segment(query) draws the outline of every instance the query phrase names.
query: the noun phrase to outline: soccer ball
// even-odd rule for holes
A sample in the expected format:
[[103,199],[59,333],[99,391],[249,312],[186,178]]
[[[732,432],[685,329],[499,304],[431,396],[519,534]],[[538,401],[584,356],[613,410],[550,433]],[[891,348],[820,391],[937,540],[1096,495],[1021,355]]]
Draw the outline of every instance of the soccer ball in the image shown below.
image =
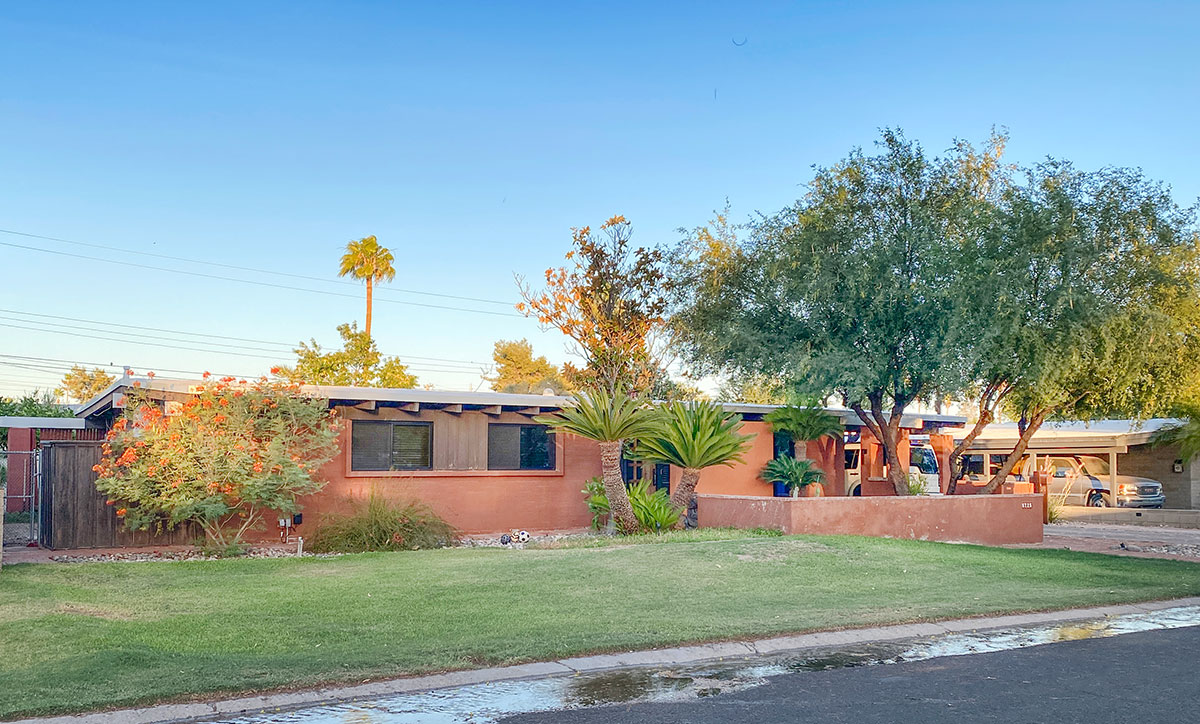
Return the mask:
[[502,546],[509,546],[512,542],[512,536],[506,533],[501,535],[499,541]]
[[530,534],[524,530],[520,530],[515,533],[515,539],[517,542],[522,544],[527,543],[530,539]]

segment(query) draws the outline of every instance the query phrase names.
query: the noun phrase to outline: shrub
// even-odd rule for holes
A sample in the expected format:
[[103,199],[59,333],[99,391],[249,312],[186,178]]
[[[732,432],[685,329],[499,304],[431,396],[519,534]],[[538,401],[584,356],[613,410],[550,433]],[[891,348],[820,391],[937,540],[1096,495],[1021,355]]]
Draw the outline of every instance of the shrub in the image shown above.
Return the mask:
[[654,532],[669,530],[675,527],[679,521],[682,511],[672,503],[666,490],[654,488],[648,480],[640,480],[629,488],[629,498],[639,523],[644,530]]
[[302,395],[298,386],[262,380],[248,383],[228,377],[212,382],[207,379],[177,411],[139,394],[131,394],[124,414],[114,422],[104,445],[102,462],[93,468],[98,474],[97,486],[129,530],[168,529],[186,522],[195,522],[204,530],[211,545],[222,548],[239,545],[245,532],[259,522],[266,510],[289,516],[298,510],[297,497],[320,491],[325,484],[315,473],[336,454],[340,423],[332,417],[326,401]]
[[[640,528],[640,532],[657,532],[670,529],[678,523],[682,511],[671,503],[667,491],[653,488],[649,481],[640,480],[628,487],[628,495]],[[598,478],[591,478],[582,492],[587,496],[586,500],[589,510],[593,513],[592,528],[599,531],[606,525],[610,512],[602,480]]]
[[421,502],[394,502],[373,490],[365,500],[353,500],[351,513],[325,515],[306,547],[315,552],[352,553],[374,551],[414,550],[445,547],[454,543],[458,536],[454,528]]
[[919,496],[928,495],[925,486],[925,482],[921,476],[910,472],[907,478],[907,494],[910,496]]
[[598,531],[605,527],[611,513],[609,503],[605,492],[603,480],[597,476],[587,480],[585,487],[581,492],[585,493],[587,506],[592,515],[592,528]]

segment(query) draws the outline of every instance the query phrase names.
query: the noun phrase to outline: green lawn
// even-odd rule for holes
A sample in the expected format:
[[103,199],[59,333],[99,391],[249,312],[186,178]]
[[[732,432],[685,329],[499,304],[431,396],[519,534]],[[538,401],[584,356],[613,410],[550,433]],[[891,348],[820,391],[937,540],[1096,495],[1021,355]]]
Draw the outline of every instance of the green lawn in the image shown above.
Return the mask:
[[332,559],[229,560],[209,562],[7,566],[0,574],[0,718],[126,705],[191,695],[341,681],[558,657],[570,654],[863,625],[1200,595],[1200,564],[1039,550],[1014,550],[878,539],[758,536],[706,533],[664,543],[531,550],[465,549],[358,555]]

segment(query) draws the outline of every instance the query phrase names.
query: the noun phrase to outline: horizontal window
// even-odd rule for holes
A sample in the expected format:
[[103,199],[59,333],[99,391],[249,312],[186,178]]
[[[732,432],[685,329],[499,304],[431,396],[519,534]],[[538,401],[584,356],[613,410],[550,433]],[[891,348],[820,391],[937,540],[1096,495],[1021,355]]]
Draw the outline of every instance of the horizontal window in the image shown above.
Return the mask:
[[553,470],[556,466],[556,450],[554,434],[544,425],[529,425],[494,423],[488,425],[488,470]]
[[432,468],[432,422],[353,421],[352,427],[351,469],[357,471],[427,470]]

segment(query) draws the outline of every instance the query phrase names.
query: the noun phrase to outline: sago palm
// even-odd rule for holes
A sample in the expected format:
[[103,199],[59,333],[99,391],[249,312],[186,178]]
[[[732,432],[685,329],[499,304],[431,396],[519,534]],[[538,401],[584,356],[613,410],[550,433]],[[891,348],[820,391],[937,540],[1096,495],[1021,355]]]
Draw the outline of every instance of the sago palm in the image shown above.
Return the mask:
[[623,533],[633,533],[639,530],[639,523],[635,515],[621,476],[621,456],[623,441],[627,439],[640,439],[654,435],[660,425],[658,414],[647,406],[642,399],[630,396],[618,388],[612,395],[601,389],[593,389],[575,396],[573,401],[554,414],[535,418],[536,422],[550,426],[557,432],[569,433],[597,441],[600,448],[602,479],[613,519]]
[[391,281],[395,279],[394,259],[392,253],[386,248],[380,245],[374,235],[355,241],[348,242],[339,269],[339,276],[349,276],[366,282],[366,305],[365,334],[370,338],[372,326],[373,285],[378,281]]
[[788,487],[789,491],[799,489],[811,484],[819,483],[823,480],[824,472],[816,468],[812,460],[781,457],[770,461],[765,465],[761,473],[762,479],[769,483],[782,482]]
[[639,438],[637,450],[639,457],[650,461],[670,463],[682,469],[680,480],[671,496],[671,503],[685,510],[692,499],[703,468],[719,465],[731,466],[736,462],[743,462],[743,456],[753,436],[738,434],[741,427],[740,416],[727,413],[717,404],[706,401],[688,403],[678,402],[669,403],[662,409],[660,425],[656,433]]
[[843,426],[840,420],[834,415],[819,407],[790,405],[775,409],[763,418],[777,431],[786,432],[795,441],[815,441],[825,437],[835,438],[843,434]]

